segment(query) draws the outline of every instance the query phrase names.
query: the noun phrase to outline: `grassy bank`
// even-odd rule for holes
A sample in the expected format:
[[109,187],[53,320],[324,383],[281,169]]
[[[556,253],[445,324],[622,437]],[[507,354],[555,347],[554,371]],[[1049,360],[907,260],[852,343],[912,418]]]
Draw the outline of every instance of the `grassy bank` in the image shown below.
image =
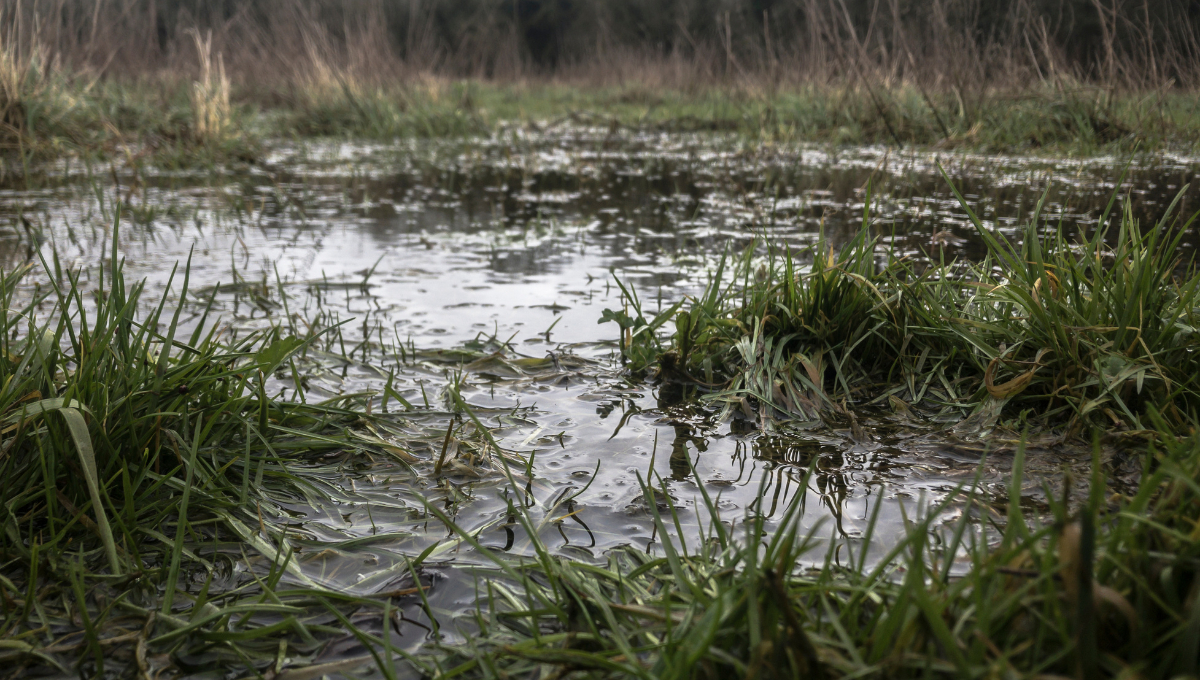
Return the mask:
[[964,419],[954,427],[963,434],[987,431],[1003,419],[1018,430],[1028,421],[1076,435],[1097,427],[1126,431],[1149,430],[1145,414],[1156,408],[1167,421],[1183,428],[1200,405],[1194,342],[1200,311],[1200,273],[1180,255],[1179,245],[1193,222],[1167,212],[1158,224],[1142,226],[1116,208],[1116,195],[1091,234],[1067,234],[1062,227],[1044,227],[1038,207],[1016,241],[987,229],[959,197],[988,253],[980,262],[944,262],[935,251],[928,260],[899,257],[883,246],[867,219],[869,203],[858,235],[837,251],[822,238],[807,252],[778,251],[767,244],[765,257],[757,245],[723,258],[704,294],[683,301],[655,317],[644,315],[635,290],[624,288],[625,309],[604,313],[623,328],[623,353],[634,371],[653,370],[663,380],[684,385],[697,397],[765,426],[780,420],[818,420],[846,400],[888,405],[902,413],[914,407],[941,419]]
[[285,131],[303,134],[341,134],[374,137],[459,134],[486,131],[501,123],[533,121],[545,126],[572,123],[608,127],[612,132],[713,131],[736,133],[753,141],[808,142],[827,144],[878,144],[1042,153],[1095,153],[1143,147],[1147,149],[1190,148],[1200,139],[1200,119],[1186,94],[1164,93],[1152,97],[1114,94],[1090,87],[1032,89],[1018,94],[996,91],[966,102],[957,93],[932,93],[907,84],[888,88],[800,86],[769,88],[760,84],[681,91],[644,86],[588,88],[566,84],[503,84],[431,81],[424,86],[391,90],[369,87],[310,91],[282,115]]
[[62,151],[141,158],[153,153],[158,164],[248,161],[260,155],[257,140],[312,135],[371,137],[485,134],[504,122],[583,122],[617,130],[716,130],[736,132],[750,139],[845,144],[931,145],[989,151],[1086,154],[1113,151],[1193,150],[1200,135],[1200,117],[1193,102],[1200,84],[1200,41],[1188,0],[1103,5],[1096,0],[1029,0],[1001,5],[985,0],[805,0],[784,4],[754,0],[679,0],[651,5],[642,2],[527,0],[510,5],[489,0],[367,0],[349,4],[332,0],[256,0],[195,5],[177,0],[132,0],[118,12],[36,0],[0,0],[0,147],[19,159],[51,158]]
[[218,67],[210,65],[199,80],[98,80],[54,70],[34,59],[21,62],[13,55],[0,100],[4,123],[0,133],[6,175],[18,174],[65,155],[167,166],[255,162],[268,140],[325,137],[383,140],[410,137],[460,137],[489,134],[503,124],[529,124],[541,130],[587,124],[620,136],[636,132],[705,131],[732,133],[749,142],[803,142],[832,145],[869,144],[1058,155],[1167,151],[1191,152],[1200,138],[1200,117],[1190,92],[1122,93],[1085,86],[1032,88],[1018,92],[986,91],[966,100],[956,92],[932,92],[913,86],[798,86],[775,88],[730,85],[686,91],[641,86],[593,87],[538,82],[503,84],[476,81],[418,80],[392,86],[377,86],[330,75],[326,80],[278,90],[232,87]]

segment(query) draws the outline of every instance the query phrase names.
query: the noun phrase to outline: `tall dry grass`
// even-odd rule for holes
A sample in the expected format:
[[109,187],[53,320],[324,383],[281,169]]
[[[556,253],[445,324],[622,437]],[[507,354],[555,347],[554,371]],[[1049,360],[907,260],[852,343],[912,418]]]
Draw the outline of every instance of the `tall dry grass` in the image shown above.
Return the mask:
[[196,138],[202,140],[219,140],[226,134],[231,125],[230,82],[226,74],[223,56],[219,54],[213,56],[211,31],[203,39],[198,31],[193,31],[193,36],[200,64],[200,77],[193,84],[191,101],[195,117],[194,132]]
[[69,67],[105,77],[150,78],[199,76],[190,31],[211,35],[211,51],[223,55],[232,82],[278,93],[328,78],[380,84],[437,76],[512,80],[549,79],[594,85],[640,83],[686,90],[720,84],[772,88],[812,84],[880,88],[912,83],[931,91],[957,92],[966,107],[973,93],[988,89],[1021,90],[1036,84],[1069,88],[1083,84],[1137,91],[1195,87],[1200,81],[1200,31],[1188,0],[1016,0],[1002,4],[986,0],[798,0],[789,3],[742,0],[664,0],[655,4],[625,0],[522,0],[515,2],[496,0],[258,0],[185,3],[180,0],[0,0],[16,49],[26,51],[39,44]]
[[[51,66],[49,53],[45,46],[35,38],[22,45],[18,42],[19,25],[9,24],[8,30],[0,31],[0,148],[18,146],[29,115],[26,103],[30,98],[40,96],[47,73]],[[4,24],[7,14],[0,10],[0,24]]]
[[588,101],[578,105],[642,125],[653,109],[660,125],[683,123],[706,129],[737,129],[764,137],[865,143],[965,145],[996,150],[1069,146],[1089,151],[1113,145],[1126,149],[1195,144],[1200,137],[1200,114],[1181,96],[1200,87],[1200,11],[1192,0],[869,0],[367,0],[205,0],[0,0],[7,88],[0,102],[5,148],[39,151],[113,149],[130,143],[223,154],[244,143],[237,112],[276,109],[269,134],[346,134],[371,137],[478,133],[501,118],[565,115],[560,95]]

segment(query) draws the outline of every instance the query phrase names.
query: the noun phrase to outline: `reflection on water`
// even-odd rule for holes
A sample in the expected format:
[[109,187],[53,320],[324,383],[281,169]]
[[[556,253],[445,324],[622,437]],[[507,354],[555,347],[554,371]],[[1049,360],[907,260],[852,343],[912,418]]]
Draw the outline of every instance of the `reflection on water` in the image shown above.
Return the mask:
[[[314,399],[372,390],[396,440],[418,425],[448,432],[442,449],[415,450],[415,477],[392,461],[377,461],[322,477],[335,502],[301,500],[264,510],[285,518],[303,570],[317,581],[355,593],[376,593],[413,587],[402,557],[432,550],[422,573],[436,601],[460,605],[470,586],[446,587],[454,564],[478,559],[425,505],[436,507],[491,549],[524,555],[530,538],[512,508],[526,507],[543,542],[563,555],[591,560],[616,545],[652,546],[657,539],[649,505],[675,504],[683,533],[694,538],[708,519],[699,500],[702,483],[725,522],[737,522],[748,512],[776,519],[793,496],[803,494],[804,524],[818,535],[858,540],[872,521],[878,549],[893,543],[919,505],[977,480],[990,503],[1005,498],[1015,442],[957,440],[937,424],[890,412],[847,411],[844,422],[763,434],[738,414],[724,420],[694,407],[680,386],[645,384],[623,374],[614,351],[615,326],[597,324],[602,309],[620,304],[612,272],[635,285],[651,310],[663,308],[702,285],[708,264],[724,251],[761,240],[777,247],[811,245],[821,229],[837,241],[858,230],[871,191],[870,225],[897,255],[946,258],[979,256],[982,248],[936,166],[944,165],[988,227],[1012,234],[1042,200],[1042,220],[1092,231],[1112,194],[1143,223],[1154,222],[1200,167],[1192,160],[1163,157],[1141,160],[1118,188],[1119,163],[891,153],[883,149],[742,149],[735,140],[693,135],[646,135],[613,144],[606,130],[570,129],[546,137],[515,130],[472,143],[404,142],[388,145],[281,146],[264,167],[215,175],[167,175],[129,169],[112,180],[67,172],[0,195],[0,261],[7,269],[42,255],[83,271],[84,284],[96,282],[118,212],[125,223],[118,237],[130,271],[161,292],[173,266],[193,249],[192,287],[213,298],[231,334],[280,322],[300,332],[346,323],[340,342],[317,345],[322,360],[306,368],[306,394]],[[448,390],[451,381],[500,444],[528,466],[472,465],[462,418],[455,419]],[[1034,509],[1065,467],[1087,464],[1089,453],[1049,441],[1030,448],[1025,497]],[[445,406],[445,415],[414,424],[384,398]],[[1195,191],[1181,197],[1181,213],[1196,209]],[[1121,471],[1121,453],[1113,450],[1111,468]],[[438,475],[432,469],[441,456],[450,460]],[[968,511],[965,499],[946,521]],[[288,396],[290,377],[276,386]],[[646,491],[661,478],[666,490]]]

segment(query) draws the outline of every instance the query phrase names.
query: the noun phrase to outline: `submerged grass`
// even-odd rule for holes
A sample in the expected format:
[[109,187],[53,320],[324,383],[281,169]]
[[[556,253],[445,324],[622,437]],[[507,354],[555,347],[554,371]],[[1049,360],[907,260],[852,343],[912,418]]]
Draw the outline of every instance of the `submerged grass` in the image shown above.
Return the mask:
[[[1127,210],[1114,212],[1115,194],[1093,234],[1067,235],[1062,225],[1044,225],[1038,206],[1015,242],[987,228],[958,196],[988,252],[981,262],[922,262],[900,257],[882,247],[868,220],[869,200],[860,232],[837,251],[823,237],[805,254],[770,247],[762,258],[757,244],[721,260],[705,292],[647,319],[634,289],[622,286],[626,309],[604,313],[623,328],[622,352],[635,371],[654,368],[664,380],[693,386],[701,397],[767,426],[778,419],[816,420],[845,400],[889,403],[900,410],[919,405],[945,421],[969,416],[955,427],[963,433],[990,430],[1003,415],[1065,428],[1072,435],[1099,426],[1128,430],[1149,430],[1144,417],[1153,406],[1170,422],[1184,427],[1200,405],[1195,336],[1200,318],[1200,274],[1178,254],[1180,243],[1193,221],[1175,220],[1170,209],[1156,225],[1139,225]],[[673,321],[674,332],[663,338],[658,330]]]
[[[648,505],[658,532],[651,549],[626,548],[609,552],[607,564],[585,564],[558,557],[538,537],[538,528],[524,507],[511,509],[532,541],[535,557],[521,561],[474,546],[497,566],[479,573],[480,608],[462,621],[464,641],[437,646],[438,677],[507,678],[826,678],[893,677],[1014,678],[1194,678],[1200,665],[1200,541],[1195,540],[1200,494],[1200,438],[1176,438],[1168,428],[1147,457],[1142,487],[1133,497],[1107,497],[1097,454],[1088,498],[1082,504],[1056,498],[1049,521],[1028,520],[1021,506],[1022,453],[1016,455],[1006,517],[997,516],[990,503],[963,487],[935,506],[916,509],[907,531],[878,554],[870,553],[880,503],[860,540],[827,540],[799,530],[806,497],[801,491],[775,527],[753,511],[736,518],[719,512],[702,479],[695,478],[699,495],[690,509],[673,505],[661,478],[663,503]],[[694,512],[709,528],[702,540],[690,546],[673,533],[683,512]],[[963,509],[962,519],[948,526],[939,520],[955,504]],[[656,480],[643,482],[648,498]]]

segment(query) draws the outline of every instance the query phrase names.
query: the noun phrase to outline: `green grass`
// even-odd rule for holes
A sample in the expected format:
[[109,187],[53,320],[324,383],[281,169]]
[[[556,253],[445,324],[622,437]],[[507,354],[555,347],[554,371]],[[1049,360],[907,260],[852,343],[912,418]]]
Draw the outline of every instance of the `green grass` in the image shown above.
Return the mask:
[[725,87],[688,92],[638,85],[594,88],[563,84],[509,84],[468,81],[431,83],[388,88],[339,83],[337,87],[311,88],[296,95],[279,110],[279,129],[291,134],[384,138],[412,136],[456,136],[488,133],[500,123],[532,121],[541,125],[582,124],[608,128],[614,133],[631,131],[728,132],[755,142],[813,142],[823,144],[872,144],[932,146],[1000,152],[1087,154],[1170,148],[1192,149],[1200,138],[1200,121],[1188,95],[1181,93],[1152,96],[1112,95],[1098,89],[1035,89],[1015,95],[989,93],[968,107],[954,93],[930,94],[908,86],[879,89],[808,86],[785,87],[772,91]]
[[[209,315],[216,293],[189,303],[186,267],[175,312],[166,315],[167,296],[152,306],[143,297],[143,284],[127,285],[114,232],[112,257],[99,287],[85,293],[76,273],[42,262],[53,275],[38,288],[20,284],[28,267],[0,276],[0,498],[0,624],[3,634],[0,658],[7,669],[51,668],[85,676],[146,671],[147,656],[166,655],[178,670],[195,663],[245,674],[281,669],[285,655],[293,669],[308,664],[328,641],[356,635],[371,650],[370,637],[346,620],[356,610],[389,611],[392,596],[354,597],[315,581],[298,566],[283,506],[331,501],[331,482],[361,464],[381,465],[402,475],[413,459],[410,448],[440,445],[442,430],[426,432],[409,419],[438,411],[405,405],[400,414],[370,414],[369,395],[343,395],[321,403],[282,398],[281,389],[299,389],[305,368],[317,360],[317,343],[341,331],[337,326],[297,338],[277,326],[230,340]],[[189,334],[179,331],[184,307],[200,316]],[[402,445],[385,440],[381,435],[404,434]]]
[[[1106,247],[1095,233],[1075,249],[1055,230],[1014,247],[996,238],[982,264],[929,266],[893,259],[881,266],[867,231],[836,252],[822,242],[809,266],[787,253],[743,254],[715,273],[707,292],[646,322],[629,287],[630,311],[607,314],[627,326],[626,357],[740,410],[743,398],[763,412],[777,391],[820,417],[824,408],[867,391],[924,404],[955,381],[974,380],[979,398],[1045,409],[1054,373],[1087,356],[1101,371],[1114,356],[1143,368],[1144,403],[1129,399],[1107,374],[1077,381],[1078,400],[1056,407],[1090,432],[1098,412],[1129,408],[1150,441],[1136,495],[1109,495],[1097,454],[1087,499],[1056,498],[1033,516],[1022,503],[1022,453],[1016,455],[1006,506],[966,485],[931,508],[914,507],[904,536],[875,537],[876,513],[859,541],[800,532],[804,503],[798,497],[780,519],[722,514],[700,478],[694,509],[702,528],[700,541],[681,541],[683,518],[660,477],[643,481],[658,541],[652,551],[623,546],[593,564],[556,556],[538,537],[566,507],[541,508],[543,518],[514,503],[509,512],[532,542],[532,559],[493,554],[432,504],[425,509],[457,532],[456,540],[496,566],[478,568],[478,611],[459,620],[442,611],[442,626],[462,626],[461,642],[435,639],[412,656],[392,645],[389,624],[363,626],[363,619],[389,621],[401,597],[430,609],[420,588],[374,597],[351,596],[313,581],[298,567],[279,504],[326,498],[328,477],[374,456],[404,469],[403,448],[443,449],[443,437],[455,436],[510,475],[527,463],[503,452],[452,387],[445,398],[463,417],[449,430],[423,432],[408,420],[428,412],[389,392],[403,413],[370,415],[367,395],[348,395],[321,404],[281,398],[280,388],[301,389],[306,367],[342,342],[335,319],[316,319],[302,338],[276,327],[234,340],[214,330],[211,288],[190,304],[185,266],[179,304],[204,316],[187,334],[165,300],[149,306],[139,284],[127,285],[115,247],[99,290],[85,294],[73,273],[46,262],[50,285],[31,295],[23,269],[0,277],[0,508],[0,612],[4,633],[0,659],[18,671],[129,675],[166,663],[184,671],[213,667],[234,676],[353,673],[359,666],[393,678],[408,666],[429,677],[591,678],[992,677],[1191,677],[1198,669],[1200,554],[1200,438],[1194,432],[1185,338],[1195,307],[1193,279],[1180,274],[1168,222],[1140,230],[1128,220]],[[414,360],[484,367],[490,372],[550,369],[554,361],[505,358],[485,339],[459,351],[408,352]],[[1041,360],[1043,367],[1014,383],[997,372],[987,389],[988,346],[1002,341],[1014,362]],[[348,661],[319,656],[330,640],[355,641]],[[1052,345],[1055,329],[1077,320],[1076,344]],[[232,294],[271,295],[264,282],[234,281]],[[391,445],[371,433],[403,421]],[[966,520],[942,527],[942,511],[958,507]],[[979,357],[954,360],[969,338]],[[225,575],[236,562],[251,568],[236,580]],[[1043,346],[1067,355],[1056,365]],[[657,336],[671,322],[673,338]]]
[[944,419],[968,416],[958,428],[986,431],[1004,415],[1081,433],[1098,426],[1128,430],[1148,429],[1144,416],[1153,406],[1170,422],[1184,426],[1200,406],[1199,363],[1193,350],[1200,316],[1200,274],[1178,254],[1181,240],[1193,224],[1168,212],[1157,225],[1140,225],[1128,214],[1106,213],[1092,234],[1067,234],[1062,225],[1041,229],[1040,209],[1030,216],[1018,245],[986,228],[959,197],[988,253],[981,262],[923,262],[899,257],[881,246],[866,216],[857,235],[836,251],[823,237],[806,252],[781,251],[757,244],[720,260],[705,291],[648,320],[634,290],[622,285],[625,309],[605,311],[605,318],[622,326],[622,352],[634,371],[654,370],[662,379],[691,387],[700,398],[762,422],[818,419],[846,400],[920,407]]
[[[1200,513],[1200,437],[1177,438],[1166,430],[1147,456],[1142,486],[1134,497],[1108,497],[1097,453],[1088,498],[1053,500],[1046,522],[1028,519],[1020,501],[1023,453],[1018,450],[1005,517],[966,486],[931,508],[913,508],[905,536],[875,537],[878,503],[861,540],[827,540],[800,531],[804,494],[798,494],[776,526],[768,528],[761,515],[723,516],[698,476],[694,511],[708,528],[701,540],[689,546],[674,533],[678,510],[665,493],[663,505],[649,504],[657,530],[653,551],[629,547],[608,552],[606,564],[584,564],[553,555],[538,537],[539,525],[524,507],[512,507],[537,556],[521,561],[474,545],[496,565],[478,573],[480,604],[474,615],[461,618],[465,641],[441,645],[430,653],[444,678],[914,678],[1190,678],[1200,669],[1200,547],[1196,528]],[[934,529],[940,512],[957,504],[966,519]],[[871,554],[866,548],[876,537],[892,544]],[[648,498],[652,487],[665,480],[644,481]]]
[[[267,139],[329,137],[382,140],[409,137],[465,137],[489,134],[505,123],[531,123],[537,126],[593,125],[613,132],[711,131],[731,133],[752,143],[878,144],[1056,155],[1085,155],[1172,150],[1189,153],[1200,139],[1200,119],[1190,92],[1114,93],[1102,89],[1033,87],[1022,93],[985,92],[969,103],[954,93],[928,93],[909,86],[874,88],[803,85],[770,90],[723,87],[684,92],[639,85],[597,88],[565,84],[429,80],[378,86],[339,78],[275,90],[233,87],[229,105],[197,99],[196,84],[181,78],[152,80],[90,79],[83,74],[49,70],[38,59],[5,61],[0,96],[0,143],[6,174],[23,174],[42,161],[68,155],[99,159],[147,158],[159,166],[171,167],[256,162]],[[216,111],[220,125],[208,120]]]

